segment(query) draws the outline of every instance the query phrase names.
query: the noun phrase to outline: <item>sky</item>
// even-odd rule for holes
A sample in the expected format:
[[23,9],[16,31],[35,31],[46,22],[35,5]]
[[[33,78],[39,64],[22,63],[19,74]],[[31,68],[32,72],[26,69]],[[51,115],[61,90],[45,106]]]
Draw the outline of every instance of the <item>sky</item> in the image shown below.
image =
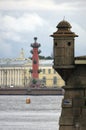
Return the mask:
[[80,37],[75,38],[75,56],[86,55],[86,0],[70,0],[72,1],[66,0],[0,0],[0,58],[14,58],[19,57],[19,56],[21,49],[22,48],[23,48],[25,53],[25,57],[30,57],[31,55],[30,50],[32,49],[30,45],[30,44],[34,42],[34,37],[38,37],[37,42],[41,44],[40,51],[41,49],[41,54],[39,55],[50,56],[51,56],[53,52],[53,38],[49,36],[58,29],[56,27],[58,23],[64,19],[70,23],[72,27],[72,29],[71,30],[76,33]]

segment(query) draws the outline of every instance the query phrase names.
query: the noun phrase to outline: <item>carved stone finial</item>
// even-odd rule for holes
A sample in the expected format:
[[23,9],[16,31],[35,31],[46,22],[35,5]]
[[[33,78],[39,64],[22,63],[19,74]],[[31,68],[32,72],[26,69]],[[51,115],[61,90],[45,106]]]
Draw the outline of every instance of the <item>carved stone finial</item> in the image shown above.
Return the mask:
[[34,37],[34,40],[36,44],[37,38],[38,37]]

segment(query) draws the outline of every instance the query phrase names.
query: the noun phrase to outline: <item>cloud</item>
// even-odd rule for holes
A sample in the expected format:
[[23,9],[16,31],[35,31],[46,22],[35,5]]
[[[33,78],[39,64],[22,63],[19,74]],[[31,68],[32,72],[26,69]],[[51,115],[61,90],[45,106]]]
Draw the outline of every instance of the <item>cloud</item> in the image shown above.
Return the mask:
[[[49,54],[52,53],[53,48],[52,43],[53,45],[53,39],[48,36],[54,32],[55,32],[56,26],[63,18],[65,16],[67,21],[71,21],[70,22],[73,28],[71,29],[75,32],[79,34],[79,37],[75,39],[76,45],[76,55],[80,55],[81,54],[86,53],[86,47],[85,43],[86,39],[85,37],[86,33],[85,29],[86,27],[85,25],[86,21],[86,14],[84,13],[86,9],[86,2],[83,0],[70,0],[72,1],[66,0],[42,0],[44,1],[38,0],[0,0],[0,44],[2,44],[1,48],[0,49],[4,51],[3,56],[4,56],[6,48],[11,55],[16,55],[17,51],[18,51],[22,48],[23,48],[29,53],[31,49],[30,47],[30,43],[33,42],[33,37],[36,36],[38,37],[38,42],[42,43],[41,44],[42,52],[41,54],[47,55],[51,55]],[[1,52],[0,55],[2,55]],[[49,51],[46,50],[48,49]],[[76,21],[76,25],[75,23]]]
[[42,0],[44,1],[38,0],[17,0],[19,1],[15,0],[9,0],[3,1],[4,0],[0,1],[0,10],[71,10],[72,8],[72,10],[76,9],[77,5],[77,2],[73,1],[75,2],[70,1],[72,2],[67,2],[63,0],[62,2],[57,2],[53,0]]
[[69,6],[70,9],[70,7],[74,8],[73,7],[75,8],[80,7],[78,8],[80,11],[81,6],[83,9],[83,5],[85,8],[86,2],[85,0],[52,0],[52,2],[56,5],[64,4]]
[[9,43],[8,45],[7,42],[3,41],[0,39],[0,57],[8,57],[6,56],[10,57],[12,54],[12,47]]
[[76,57],[78,55],[86,55],[86,30],[78,24],[77,24],[73,22],[71,24],[73,28],[71,29],[74,30],[75,33],[78,34],[78,38],[75,38],[75,53]]
[[44,25],[45,24],[46,24],[45,20],[43,20],[40,16],[35,13],[30,13],[32,14],[28,13],[24,13],[26,14],[21,15],[23,16],[17,17],[6,15],[2,16],[1,14],[0,19],[1,20],[0,23],[1,27],[0,25],[0,30],[11,31],[17,32],[26,31],[32,31],[36,29],[38,27],[40,27]]
[[19,17],[16,17],[8,15],[0,15],[0,21],[1,19],[0,23],[1,27],[0,25],[1,39],[9,39],[15,41],[19,41],[17,42],[21,41],[22,43],[22,34],[36,31],[36,29],[41,27],[47,24],[44,19],[43,19],[38,15],[35,13],[29,14],[31,13],[26,13],[21,16]]
[[[7,53],[7,57],[8,56],[10,52],[12,56],[13,55],[15,54],[14,52],[17,47],[17,49],[16,53],[21,46],[23,49],[23,45],[26,49],[27,47],[27,43],[30,44],[31,44],[31,40],[33,43],[33,38],[34,36],[38,36],[41,37],[42,39],[41,35],[43,35],[45,37],[47,32],[51,29],[46,21],[37,14],[35,13],[25,13],[23,14],[18,17],[9,15],[9,14],[2,15],[1,13],[0,18],[0,38],[1,50],[2,50],[0,54],[1,57],[1,55],[5,56]],[[29,53],[30,51],[30,45],[28,45],[29,49]],[[48,29],[48,31],[44,31],[46,30],[47,27]],[[40,36],[39,35],[40,33]],[[5,51],[6,50],[8,51]]]

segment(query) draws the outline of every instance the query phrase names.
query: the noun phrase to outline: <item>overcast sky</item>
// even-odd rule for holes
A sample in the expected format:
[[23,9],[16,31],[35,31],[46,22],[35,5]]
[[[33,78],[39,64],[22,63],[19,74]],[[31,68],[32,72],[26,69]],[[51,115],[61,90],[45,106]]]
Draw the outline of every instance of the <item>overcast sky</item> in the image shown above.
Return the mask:
[[65,18],[65,20],[69,22],[72,26],[72,31],[79,35],[80,36],[75,39],[75,55],[78,56],[82,55],[86,55],[86,0],[0,0],[0,58],[5,57],[5,58],[10,57],[10,58],[14,57],[18,57],[20,52],[21,48],[23,48],[25,52],[25,56],[27,57],[31,56],[30,51],[32,49],[30,46],[30,44],[34,42],[33,38],[36,37],[38,37],[38,43],[42,44],[40,48],[42,52],[41,55],[43,55],[48,56],[52,54],[53,50],[53,41],[52,37],[49,36],[58,29],[56,29],[57,24]]

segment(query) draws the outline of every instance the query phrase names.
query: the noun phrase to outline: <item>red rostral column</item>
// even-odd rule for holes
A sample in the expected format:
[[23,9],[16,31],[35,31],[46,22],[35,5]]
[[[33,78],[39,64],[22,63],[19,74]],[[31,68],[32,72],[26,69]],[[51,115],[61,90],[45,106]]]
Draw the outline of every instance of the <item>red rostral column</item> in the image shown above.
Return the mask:
[[37,43],[37,37],[34,37],[34,42],[35,43],[31,44],[31,48],[32,46],[33,50],[31,50],[32,55],[33,53],[32,60],[32,78],[34,79],[38,79],[39,77],[39,54],[41,51],[37,49],[41,46],[39,45],[41,44]]

